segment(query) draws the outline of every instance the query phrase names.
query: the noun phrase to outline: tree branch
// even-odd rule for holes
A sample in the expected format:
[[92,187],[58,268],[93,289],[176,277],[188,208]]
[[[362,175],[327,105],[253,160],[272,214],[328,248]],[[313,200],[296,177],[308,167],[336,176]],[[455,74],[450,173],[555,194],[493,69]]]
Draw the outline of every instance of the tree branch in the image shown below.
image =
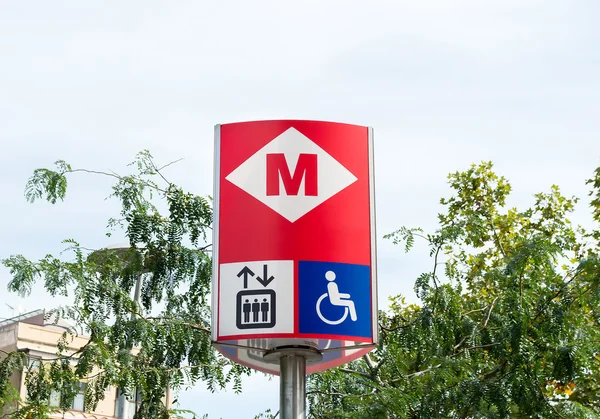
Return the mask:
[[[491,214],[488,214],[486,210],[486,212],[484,215],[486,218],[492,231],[494,239],[498,248],[505,259],[507,257],[506,253],[498,236],[497,233]],[[491,189],[487,182],[487,180],[484,180],[484,182],[485,188],[488,193],[491,193]]]
[[496,302],[499,297],[498,295],[497,297],[495,297],[490,306],[487,317],[481,330],[482,330],[487,327],[491,314],[491,313]]
[[[497,295],[489,306],[489,310],[488,312],[485,320],[482,327],[478,330],[480,331],[486,328],[487,326],[494,306],[499,297]],[[456,350],[465,342],[468,336],[465,336],[459,343],[455,345],[453,349]],[[470,312],[465,313],[465,315],[470,313],[477,312],[485,310],[488,306],[475,310],[468,311]],[[472,347],[475,348],[477,347]]]
[[422,375],[434,369],[438,368],[443,364],[437,364],[439,365],[432,366],[424,370],[419,371],[409,374],[404,377],[401,377],[390,380],[389,382],[392,383],[404,380],[404,379],[408,379]]
[[436,274],[438,263],[438,256],[441,249],[443,245],[443,242],[439,244],[436,250],[434,258],[434,267],[432,273],[432,278],[434,282],[434,285],[437,291],[438,286],[436,278]]
[[436,278],[436,274],[438,263],[438,256],[441,249],[443,245],[443,242],[438,245],[438,246],[435,253],[434,260],[434,265],[432,273],[432,277],[435,288],[434,294],[434,298],[432,306],[432,311],[435,312],[438,296],[438,286]]
[[[550,302],[551,301],[558,297],[570,284],[573,281],[577,278],[579,272],[575,272],[573,276],[569,281],[565,282],[564,281],[568,276],[568,274],[566,274],[563,278],[563,283],[564,283],[554,295],[543,304],[547,306]],[[542,313],[544,309],[538,309],[538,311],[531,322],[535,322]]]
[[507,361],[508,360],[504,360],[503,362],[496,367],[490,371],[486,373],[482,376],[482,379],[486,379],[489,378],[499,371],[506,365]]
[[[500,345],[500,343],[491,343],[493,344],[478,345],[465,348],[454,354],[450,355],[450,357],[455,357],[464,352],[470,350],[486,348]],[[456,346],[455,349],[457,348]]]
[[361,376],[365,378],[372,379],[371,375],[367,373],[349,369],[345,368],[340,368],[340,371],[348,374],[352,374]]
[[134,313],[144,320],[156,326],[160,325],[165,323],[164,322],[158,323],[154,322],[153,320],[172,322],[177,323],[181,325],[189,327],[193,329],[209,333],[211,332],[210,329],[204,327],[199,325],[187,322],[180,321],[176,319],[164,317],[144,317],[138,313]]
[[378,375],[379,365],[374,363],[370,357],[369,354],[364,354],[363,358],[367,364],[367,365],[371,372],[370,376],[376,383],[382,386],[384,385],[384,384],[381,379]]
[[[105,172],[86,169],[73,169],[69,171],[69,173],[82,172],[93,174],[97,174],[112,177],[122,181],[124,180],[124,177],[114,173]],[[167,193],[167,190],[160,188],[156,185],[148,182],[141,179],[137,179],[138,182],[145,186],[163,193]]]
[[488,218],[488,221],[492,230],[494,238],[498,247],[498,248],[505,259],[507,257],[506,253],[502,245],[498,236],[492,219],[490,215],[487,215],[486,218]]
[[160,171],[170,166],[183,160],[185,158],[179,158],[179,159],[172,161],[171,162],[164,165],[157,169],[155,170]]
[[[161,169],[157,168],[153,161],[151,160],[150,159],[150,163],[157,174],[169,185],[171,185],[171,182],[167,180],[165,176],[161,173],[162,167]],[[165,167],[175,162],[172,162],[168,164],[164,166],[163,165],[163,169]],[[179,160],[181,160],[180,158]]]
[[487,306],[486,306],[479,309],[474,309],[467,312],[463,313],[463,316],[468,316],[466,315],[470,314],[486,310],[487,308]]
[[312,391],[307,391],[306,395],[315,394],[319,394],[327,396],[336,396],[344,398],[353,397],[362,397],[373,396],[377,393],[371,393],[353,394],[337,392],[327,392],[319,390],[310,390]]

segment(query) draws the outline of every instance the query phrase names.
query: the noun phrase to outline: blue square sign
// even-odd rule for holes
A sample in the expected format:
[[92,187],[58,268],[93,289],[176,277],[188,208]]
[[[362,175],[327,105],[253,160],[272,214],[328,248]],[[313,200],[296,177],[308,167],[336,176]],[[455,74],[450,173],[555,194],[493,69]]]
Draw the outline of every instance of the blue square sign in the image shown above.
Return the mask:
[[339,336],[372,338],[371,285],[370,266],[361,265],[325,262],[298,261],[298,280],[299,332],[309,334],[319,334]]

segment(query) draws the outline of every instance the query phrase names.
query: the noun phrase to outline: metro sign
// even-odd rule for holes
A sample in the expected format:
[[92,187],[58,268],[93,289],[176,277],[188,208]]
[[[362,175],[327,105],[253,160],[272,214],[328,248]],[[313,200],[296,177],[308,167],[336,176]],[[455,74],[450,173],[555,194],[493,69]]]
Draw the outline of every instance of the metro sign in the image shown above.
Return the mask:
[[290,127],[258,151],[225,178],[284,217],[292,223],[356,181],[356,177],[329,154],[295,128]]
[[215,178],[213,239],[212,340],[219,351],[237,362],[268,373],[278,374],[278,366],[263,360],[264,353],[275,348],[292,345],[313,347],[323,352],[323,360],[307,367],[309,373],[340,365],[365,354],[377,344],[377,300],[372,129],[363,126],[317,121],[278,120],[224,124],[215,126]]

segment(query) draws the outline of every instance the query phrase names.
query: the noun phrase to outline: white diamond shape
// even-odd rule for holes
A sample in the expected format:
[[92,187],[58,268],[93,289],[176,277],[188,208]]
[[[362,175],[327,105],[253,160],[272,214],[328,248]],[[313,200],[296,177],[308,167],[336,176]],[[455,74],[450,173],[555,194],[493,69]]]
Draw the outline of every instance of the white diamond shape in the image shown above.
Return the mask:
[[[356,181],[356,177],[329,154],[307,137],[294,128],[289,128],[254,154],[227,176],[226,179],[263,203],[290,221],[294,222]],[[288,195],[281,179],[280,180],[280,195],[274,196],[267,196],[266,177],[266,155],[276,153],[284,153],[290,173],[294,174],[300,154],[317,154],[317,179],[318,196],[306,196],[304,187],[305,179],[303,178],[297,195]]]

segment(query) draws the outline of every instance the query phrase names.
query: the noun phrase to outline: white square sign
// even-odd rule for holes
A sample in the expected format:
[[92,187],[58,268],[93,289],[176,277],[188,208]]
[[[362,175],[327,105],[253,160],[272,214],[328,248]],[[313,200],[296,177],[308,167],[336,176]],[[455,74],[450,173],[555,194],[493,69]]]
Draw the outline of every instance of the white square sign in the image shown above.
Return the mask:
[[253,261],[249,262],[226,263],[220,265],[220,282],[218,324],[219,330],[219,335],[223,338],[245,335],[287,333],[294,333],[294,261]]

